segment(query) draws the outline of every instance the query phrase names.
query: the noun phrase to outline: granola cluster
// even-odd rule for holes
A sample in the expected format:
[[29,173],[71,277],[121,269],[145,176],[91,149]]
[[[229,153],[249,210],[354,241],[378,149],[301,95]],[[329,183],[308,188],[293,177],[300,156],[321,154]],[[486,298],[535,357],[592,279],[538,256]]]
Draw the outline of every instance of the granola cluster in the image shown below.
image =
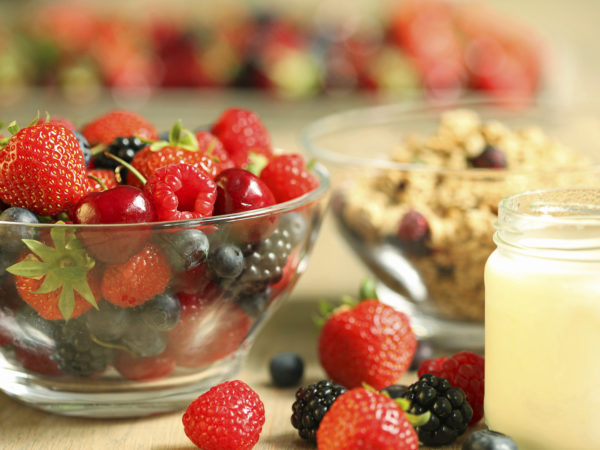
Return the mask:
[[[345,224],[366,241],[375,243],[385,240],[395,243],[416,269],[428,291],[428,299],[442,316],[479,321],[484,318],[484,296],[483,273],[486,260],[495,247],[492,239],[499,201],[507,195],[526,190],[557,186],[593,184],[595,180],[585,171],[586,161],[578,154],[545,134],[541,128],[533,126],[514,130],[499,121],[484,121],[474,110],[458,109],[442,114],[437,131],[429,136],[410,135],[393,154],[394,161],[419,165],[406,170],[391,169],[382,171],[375,177],[362,177],[345,192],[342,215]],[[398,236],[399,225],[407,213],[416,211],[425,218],[428,229],[422,244],[424,251],[415,251],[415,242],[405,246]],[[480,166],[481,170],[465,170]],[[565,170],[576,166],[583,169]]]

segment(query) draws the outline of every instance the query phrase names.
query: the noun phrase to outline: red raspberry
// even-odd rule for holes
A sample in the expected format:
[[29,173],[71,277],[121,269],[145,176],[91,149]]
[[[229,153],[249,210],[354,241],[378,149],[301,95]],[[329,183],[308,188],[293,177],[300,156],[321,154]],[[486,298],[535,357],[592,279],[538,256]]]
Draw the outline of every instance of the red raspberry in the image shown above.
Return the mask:
[[224,147],[222,142],[213,134],[207,131],[198,131],[195,135],[196,139],[197,139],[200,152],[212,158],[217,166],[217,174],[224,170],[235,166]]
[[189,164],[182,163],[162,167],[152,174],[145,185],[144,189],[154,204],[158,218],[163,221],[196,219],[211,216],[217,195],[216,184],[205,172]]
[[315,189],[319,184],[318,179],[306,169],[306,165],[302,156],[298,154],[283,154],[272,159],[260,173],[260,179],[265,182],[275,196],[277,203],[284,202],[300,196]]
[[204,450],[245,450],[253,448],[258,441],[265,421],[264,405],[257,393],[242,381],[236,380],[225,382],[213,387],[207,392],[201,395],[189,405],[182,419],[185,432],[193,443]]
[[145,381],[163,378],[169,376],[175,368],[176,362],[174,357],[166,353],[162,353],[156,356],[148,357],[136,357],[125,351],[118,351],[113,363],[116,370],[126,379],[138,381]]
[[468,351],[461,351],[448,358],[444,357],[436,359],[423,361],[418,370],[419,377],[426,373],[430,373],[436,376],[445,378],[455,387],[461,388],[466,393],[466,397],[473,410],[473,416],[469,424],[477,423],[483,416],[484,380],[484,357],[475,353]]
[[229,109],[223,112],[212,128],[212,133],[220,139],[224,146],[230,158],[237,167],[245,167],[249,161],[248,157],[250,152],[257,153],[266,156],[269,160],[272,155],[271,145],[269,133],[256,114],[250,111],[242,109]]
[[171,277],[171,270],[166,258],[157,246],[153,243],[149,243],[139,252],[128,259],[125,263],[108,266],[105,271],[101,283],[101,292],[105,299],[114,304],[121,307],[132,307],[140,305],[166,289]]

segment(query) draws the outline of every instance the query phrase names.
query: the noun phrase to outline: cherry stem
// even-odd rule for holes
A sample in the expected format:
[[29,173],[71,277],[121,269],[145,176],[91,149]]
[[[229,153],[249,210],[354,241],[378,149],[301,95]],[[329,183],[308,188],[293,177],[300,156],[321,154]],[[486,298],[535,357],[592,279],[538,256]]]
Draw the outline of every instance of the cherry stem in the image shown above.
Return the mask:
[[113,154],[108,152],[104,152],[104,155],[118,162],[126,168],[138,178],[142,185],[145,185],[147,181],[145,177],[135,168],[133,166],[122,159]]
[[92,179],[98,183],[101,187],[103,191],[109,190],[108,189],[106,185],[103,180],[102,180],[98,177],[92,174],[88,173],[87,176],[88,178]]

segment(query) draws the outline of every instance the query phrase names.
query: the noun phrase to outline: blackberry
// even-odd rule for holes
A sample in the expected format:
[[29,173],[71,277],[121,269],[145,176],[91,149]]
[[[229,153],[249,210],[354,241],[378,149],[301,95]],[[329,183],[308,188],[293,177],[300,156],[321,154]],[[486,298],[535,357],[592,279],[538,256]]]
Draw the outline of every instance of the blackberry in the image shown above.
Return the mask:
[[55,350],[52,357],[58,364],[60,370],[68,374],[83,377],[88,377],[105,370],[108,365],[113,359],[113,350],[103,346],[93,341],[91,337],[84,321],[79,319],[72,319],[56,328],[54,334],[55,346]]
[[473,410],[466,400],[466,396],[463,390],[452,386],[446,378],[440,378],[428,373],[421,376],[418,381],[409,386],[403,397],[411,401],[411,406],[407,412],[414,414],[420,414],[430,410],[431,415],[429,421],[424,425],[415,427],[421,441],[424,445],[436,446],[447,445],[455,441],[458,436],[464,433],[473,414]]
[[382,391],[387,393],[390,397],[390,398],[394,399],[403,397],[407,392],[408,390],[408,386],[401,384],[394,384],[396,385],[391,385],[384,388]]
[[[132,161],[134,156],[147,145],[139,138],[135,136],[130,137],[116,137],[113,141],[105,150],[105,151],[115,155],[128,163]],[[103,151],[93,156],[94,164],[95,168],[115,169],[121,164],[116,161],[106,156]],[[126,173],[122,172],[122,176],[124,177]]]
[[339,396],[346,392],[346,388],[340,385],[327,380],[322,380],[314,384],[299,388],[296,392],[296,400],[292,406],[292,411],[291,422],[294,428],[298,429],[298,433],[301,438],[310,442],[316,443],[316,435],[320,422],[331,406]]

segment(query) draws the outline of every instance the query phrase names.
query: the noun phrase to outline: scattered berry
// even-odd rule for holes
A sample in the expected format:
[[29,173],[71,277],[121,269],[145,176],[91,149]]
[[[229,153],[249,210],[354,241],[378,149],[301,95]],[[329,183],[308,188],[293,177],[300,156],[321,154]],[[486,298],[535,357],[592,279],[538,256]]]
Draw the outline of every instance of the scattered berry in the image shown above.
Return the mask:
[[22,129],[12,136],[5,147],[0,148],[0,199],[7,204],[28,209],[36,214],[53,216],[67,210],[79,201],[89,190],[84,159],[75,135],[63,126],[43,122]]
[[502,151],[495,147],[488,144],[484,149],[481,154],[471,159],[470,162],[474,168],[479,168],[502,169],[507,167],[506,155]]
[[397,449],[405,449],[418,450],[419,439],[415,430],[398,404],[390,398],[373,391],[361,387],[350,390],[339,397],[333,404],[322,420],[317,433],[317,440],[318,448],[323,450],[364,448]]
[[506,435],[492,430],[483,429],[475,431],[466,438],[461,448],[463,450],[517,450],[518,448],[513,439]]
[[284,352],[276,355],[272,358],[269,364],[269,371],[274,384],[279,387],[287,387],[296,386],[302,378],[304,371],[304,363],[301,357],[297,353],[291,352]]
[[270,189],[274,196],[277,203],[284,202],[296,198],[313,190],[318,187],[319,182],[316,176],[312,174],[306,169],[306,165],[302,156],[298,154],[283,154],[274,157],[260,173],[260,178]]
[[256,114],[250,111],[242,109],[228,109],[222,113],[211,129],[212,134],[218,137],[224,146],[230,158],[237,167],[245,167],[249,162],[249,153],[251,152],[260,154],[270,159],[272,155],[270,137],[268,132]]
[[163,221],[198,219],[212,215],[217,194],[215,182],[203,171],[189,164],[179,163],[157,169],[149,178],[144,189],[154,204],[158,218]]
[[484,371],[485,361],[483,356],[469,351],[461,351],[449,357],[443,357],[436,359],[423,361],[418,370],[418,375],[420,376],[426,373],[430,373],[438,377],[446,378],[453,386],[461,388],[465,392],[467,399],[473,410],[473,417],[469,423],[472,424],[479,422],[483,416],[484,382]]
[[97,118],[85,126],[81,131],[91,146],[95,146],[99,144],[110,146],[116,138],[127,136],[136,136],[150,140],[155,140],[159,137],[156,129],[152,124],[142,117],[134,112],[123,110],[116,110],[105,114]]
[[120,307],[131,307],[141,305],[156,295],[162,293],[169,283],[171,276],[171,269],[165,257],[155,243],[148,243],[141,251],[131,257],[125,263],[108,266],[103,274],[101,285],[102,294],[106,300]]
[[420,440],[424,445],[438,446],[451,444],[459,436],[465,432],[473,414],[472,408],[467,401],[463,390],[452,386],[446,378],[438,378],[431,374],[425,374],[420,377],[418,381],[409,386],[404,398],[411,400],[411,405],[407,412],[414,414],[421,414],[429,411],[431,415],[427,423],[416,428]]
[[242,381],[235,380],[219,384],[200,396],[189,405],[182,419],[185,433],[194,444],[204,450],[243,450],[253,448],[258,441],[265,421],[265,415],[264,406],[258,394]]
[[313,443],[317,442],[317,431],[321,421],[329,409],[339,396],[346,392],[346,388],[340,385],[327,380],[322,380],[314,384],[311,384],[305,387],[300,387],[296,392],[295,397],[296,399],[292,406],[292,411],[291,422],[294,428],[298,430],[299,436],[303,439]]
[[324,324],[321,330],[318,343],[319,358],[324,369],[332,379],[349,388],[357,387],[365,383],[377,389],[381,389],[396,382],[408,369],[416,347],[416,337],[410,326],[408,317],[390,306],[373,299],[361,301],[355,308],[336,310]]

